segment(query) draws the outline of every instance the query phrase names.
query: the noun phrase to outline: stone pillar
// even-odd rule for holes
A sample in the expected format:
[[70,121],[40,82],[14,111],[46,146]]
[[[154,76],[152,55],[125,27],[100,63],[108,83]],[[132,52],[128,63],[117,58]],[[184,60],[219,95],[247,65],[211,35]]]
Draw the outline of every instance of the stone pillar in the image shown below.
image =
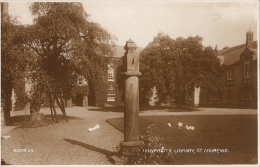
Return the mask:
[[121,144],[122,152],[123,155],[132,155],[136,152],[138,151],[138,147],[142,144],[139,140],[139,79],[138,77],[142,75],[139,71],[139,57],[136,51],[137,46],[136,46],[135,42],[130,39],[130,40],[126,41],[126,44],[124,48],[126,51],[124,57],[123,66],[125,70],[126,71],[122,74],[125,76],[125,92],[124,125],[124,140]]

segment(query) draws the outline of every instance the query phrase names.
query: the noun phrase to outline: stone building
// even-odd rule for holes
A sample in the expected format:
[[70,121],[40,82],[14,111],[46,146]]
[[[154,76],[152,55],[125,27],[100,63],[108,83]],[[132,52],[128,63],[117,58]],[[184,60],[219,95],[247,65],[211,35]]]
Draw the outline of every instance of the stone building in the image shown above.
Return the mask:
[[[124,79],[121,74],[122,70],[122,59],[125,53],[125,51],[124,46],[118,46],[120,45],[116,46],[116,51],[115,55],[110,59],[112,59],[111,64],[108,64],[108,73],[106,82],[99,86],[102,87],[97,91],[99,91],[98,95],[96,98],[96,106],[111,106],[115,107],[124,105]],[[143,48],[137,47],[136,51],[137,51],[138,55]]]
[[[105,82],[100,84],[97,90],[96,95],[97,95],[93,101],[92,97],[90,95],[86,96],[82,95],[85,94],[80,92],[74,94],[72,100],[72,105],[85,106],[99,106],[112,107],[123,106],[124,102],[123,100],[124,98],[123,89],[124,91],[124,81],[122,75],[121,77],[122,65],[122,57],[124,56],[125,52],[124,46],[121,46],[117,45],[115,55],[112,57],[107,57],[112,59],[110,64],[108,64],[108,69],[107,78]],[[75,89],[79,89],[80,86],[82,90],[87,90],[87,84],[83,85],[81,85],[77,88]],[[137,47],[139,48],[136,49],[138,54],[139,54],[142,49],[142,48]],[[85,101],[88,100],[88,102]],[[79,84],[79,79],[78,82]]]
[[225,84],[226,88],[226,92],[222,94],[214,93],[216,94],[211,94],[207,93],[205,89],[200,89],[200,92],[189,94],[186,99],[186,104],[193,105],[205,106],[228,107],[254,108],[257,108],[257,46],[257,41],[254,41],[253,38],[254,33],[250,30],[246,33],[246,39],[245,44],[238,45],[230,48],[226,47],[223,49],[218,51],[217,55],[220,60],[220,62],[225,70],[225,74],[223,80]]

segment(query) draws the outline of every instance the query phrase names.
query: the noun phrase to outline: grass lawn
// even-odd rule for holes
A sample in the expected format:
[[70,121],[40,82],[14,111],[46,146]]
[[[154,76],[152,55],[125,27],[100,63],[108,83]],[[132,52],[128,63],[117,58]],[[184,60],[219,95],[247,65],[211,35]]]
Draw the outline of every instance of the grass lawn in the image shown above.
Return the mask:
[[[250,164],[257,164],[258,160],[257,155],[257,115],[216,115],[212,116],[194,115],[187,115],[183,116],[139,116],[139,127],[140,135],[145,135],[147,126],[150,124],[154,124],[157,126],[159,135],[165,138],[165,143],[171,148],[176,151],[179,149],[195,149],[194,153],[174,153],[174,164]],[[124,128],[124,123],[123,118],[107,119],[107,121],[115,127],[122,131]],[[195,131],[187,130],[183,127],[182,129],[178,129],[177,124],[178,120],[182,121],[184,126],[187,125],[195,126]],[[228,153],[215,153],[203,152],[205,149],[228,149]],[[171,123],[173,127],[167,127],[167,123]],[[196,149],[203,149],[202,152],[197,152]]]

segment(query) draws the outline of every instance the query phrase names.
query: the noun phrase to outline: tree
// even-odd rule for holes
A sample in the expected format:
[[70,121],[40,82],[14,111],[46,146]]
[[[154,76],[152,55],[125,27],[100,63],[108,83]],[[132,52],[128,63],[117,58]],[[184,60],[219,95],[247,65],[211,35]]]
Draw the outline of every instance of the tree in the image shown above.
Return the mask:
[[1,97],[2,109],[4,116],[5,124],[9,124],[8,123],[10,119],[11,103],[12,90],[17,82],[21,82],[24,78],[24,72],[26,67],[26,63],[28,59],[24,51],[21,38],[22,37],[20,33],[24,27],[19,25],[18,27],[17,22],[14,18],[10,18],[8,14],[8,3],[1,3],[1,15],[2,13],[1,22]]
[[215,91],[224,92],[224,85],[221,80],[222,76],[222,70],[218,58],[214,54],[214,50],[210,47],[204,47],[202,44],[202,38],[198,36],[194,37],[188,37],[187,39],[180,37],[175,40],[160,32],[156,38],[151,42],[148,45],[140,54],[140,67],[142,75],[140,82],[140,90],[142,95],[147,99],[152,95],[152,88],[156,87],[158,96],[161,102],[168,102],[169,100],[174,98],[177,105],[181,107],[185,104],[185,97],[187,92],[194,90],[194,86],[207,87],[208,92]]
[[107,60],[104,56],[108,56],[113,54],[114,37],[96,23],[88,21],[88,15],[85,11],[81,3],[68,3],[36,2],[31,4],[30,9],[34,17],[34,24],[25,28],[23,41],[24,46],[32,56],[34,61],[27,67],[27,77],[33,85],[32,90],[32,97],[31,101],[36,114],[38,113],[42,99],[43,99],[44,95],[49,98],[51,110],[55,111],[54,104],[54,99],[62,111],[62,112],[66,121],[68,121],[65,109],[65,100],[71,97],[71,90],[76,84],[78,75],[83,75],[87,79],[90,86],[90,91],[95,93],[95,85],[100,81],[100,77],[107,69]]

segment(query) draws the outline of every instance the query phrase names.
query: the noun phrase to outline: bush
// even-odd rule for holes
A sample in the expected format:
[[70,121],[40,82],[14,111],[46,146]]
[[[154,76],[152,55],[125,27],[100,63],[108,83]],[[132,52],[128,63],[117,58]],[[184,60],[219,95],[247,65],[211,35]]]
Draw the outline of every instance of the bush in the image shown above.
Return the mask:
[[172,157],[172,152],[171,154],[172,149],[168,148],[164,142],[164,138],[160,137],[157,132],[157,127],[153,124],[152,124],[147,127],[147,134],[143,136],[140,136],[140,140],[144,143],[143,144],[140,148],[138,153],[132,157],[130,161],[128,162],[131,164],[141,165],[144,164],[158,165],[159,164],[161,165],[168,164]]

